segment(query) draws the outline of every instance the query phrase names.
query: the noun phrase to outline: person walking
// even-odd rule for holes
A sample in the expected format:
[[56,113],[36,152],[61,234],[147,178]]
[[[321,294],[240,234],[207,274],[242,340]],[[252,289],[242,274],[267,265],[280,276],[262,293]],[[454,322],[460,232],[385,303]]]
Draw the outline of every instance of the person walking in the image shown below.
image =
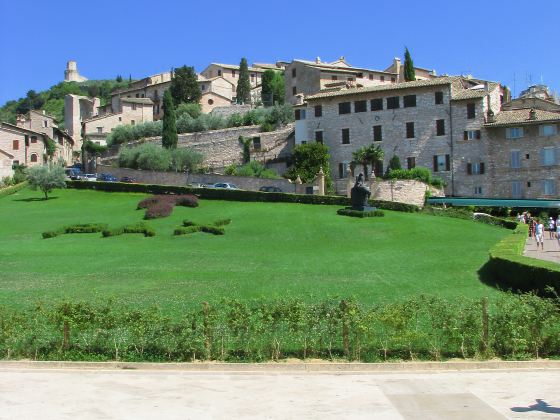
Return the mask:
[[559,247],[560,245],[560,217],[559,215],[556,221],[556,237]]
[[532,215],[528,214],[529,233],[529,237],[533,237],[534,236],[534,232],[535,224],[534,219],[530,216]]
[[549,239],[553,239],[555,234],[555,223],[552,217],[549,217],[548,223]]
[[544,229],[544,225],[537,219],[535,223],[535,237],[537,244],[537,251],[539,246],[539,241],[541,245],[541,251],[542,249],[544,251],[543,234]]

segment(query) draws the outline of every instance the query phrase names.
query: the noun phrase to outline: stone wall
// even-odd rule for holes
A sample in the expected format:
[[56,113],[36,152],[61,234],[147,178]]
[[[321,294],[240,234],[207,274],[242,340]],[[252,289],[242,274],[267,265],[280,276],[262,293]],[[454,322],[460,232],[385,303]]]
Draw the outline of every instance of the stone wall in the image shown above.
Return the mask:
[[191,174],[168,172],[160,172],[137,170],[125,168],[117,168],[101,164],[97,164],[97,173],[110,173],[119,179],[125,176],[132,177],[141,183],[181,186],[189,184],[212,184],[220,182],[231,183],[244,190],[258,191],[261,186],[274,186],[278,187],[284,192],[295,192],[295,185],[285,179],[269,179],[249,177],[242,177],[213,174]]
[[211,112],[212,115],[216,115],[224,118],[228,118],[232,115],[237,114],[245,114],[251,110],[251,105],[239,105],[235,105],[214,107]]

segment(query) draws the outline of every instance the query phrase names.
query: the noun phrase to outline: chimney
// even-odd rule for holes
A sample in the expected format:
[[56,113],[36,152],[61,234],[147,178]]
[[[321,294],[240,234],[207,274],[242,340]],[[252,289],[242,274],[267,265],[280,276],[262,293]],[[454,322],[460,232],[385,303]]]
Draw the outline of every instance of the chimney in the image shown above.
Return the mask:
[[320,64],[321,62],[321,61],[320,57],[316,57],[315,62],[316,64]]
[[537,118],[536,110],[533,108],[532,108],[529,113],[529,120],[536,120]]

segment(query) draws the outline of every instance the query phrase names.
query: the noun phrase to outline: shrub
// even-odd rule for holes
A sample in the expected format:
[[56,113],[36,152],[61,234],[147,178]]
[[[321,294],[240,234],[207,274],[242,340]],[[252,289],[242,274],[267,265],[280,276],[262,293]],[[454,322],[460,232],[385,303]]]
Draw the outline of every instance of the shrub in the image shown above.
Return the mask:
[[107,229],[107,224],[94,223],[90,223],[86,224],[79,224],[69,225],[53,231],[42,232],[43,239],[52,238],[56,237],[63,234],[93,233],[100,232]]
[[169,216],[172,212],[174,206],[194,207],[198,207],[198,198],[191,194],[183,194],[181,195],[158,195],[146,198],[140,201],[137,206],[137,209],[147,209],[144,218],[149,219],[160,218]]
[[427,168],[418,166],[414,168],[406,170],[404,169],[390,169],[386,176],[389,179],[411,179],[418,180],[435,187],[441,188],[445,186],[445,182],[441,179],[436,177],[432,177],[431,171]]
[[211,226],[203,225],[201,226],[200,227],[202,232],[209,233],[216,235],[223,235],[225,234],[225,230],[223,228],[215,226]]
[[19,191],[24,188],[28,185],[27,181],[25,181],[18,184],[0,189],[0,198],[9,195],[13,194]]
[[224,229],[219,227],[214,226],[198,225],[194,225],[180,227],[175,229],[174,232],[175,236],[185,235],[193,233],[200,232],[210,233],[214,235],[224,235],[225,233]]
[[172,212],[174,207],[173,203],[166,201],[159,201],[147,208],[144,217],[145,220],[160,218],[168,217]]
[[159,201],[159,196],[151,196],[153,197],[149,197],[140,201],[137,206],[137,209],[145,209],[155,204]]
[[196,226],[198,225],[194,222],[189,220],[185,220],[184,219],[183,224],[184,227]]
[[111,229],[106,229],[102,231],[103,237],[107,237],[116,236],[124,234],[132,234],[137,233],[144,234],[145,237],[151,237],[155,236],[155,231],[143,223],[140,222],[135,224],[122,226],[122,227]]
[[190,207],[197,207],[198,205],[198,198],[195,196],[191,194],[184,194],[186,195],[181,195],[175,196],[175,205],[179,206]]
[[512,230],[516,229],[518,223],[515,221],[505,219],[485,214],[474,214],[473,216],[474,220],[486,224],[500,226]]
[[244,120],[242,115],[240,114],[233,114],[228,118],[227,125],[229,127],[239,127],[243,126]]
[[354,210],[350,208],[346,208],[344,209],[338,209],[337,214],[346,216],[362,218],[371,217],[382,217],[386,214],[381,210],[366,211],[362,211]]
[[65,182],[66,176],[63,167],[58,165],[48,165],[43,166],[35,166],[27,170],[27,179],[32,190],[36,190],[38,189],[42,191],[46,201],[48,198],[48,194],[53,190],[57,188],[66,188],[66,184]]
[[231,223],[231,219],[223,219],[215,222],[214,223],[215,226],[222,226],[229,225]]

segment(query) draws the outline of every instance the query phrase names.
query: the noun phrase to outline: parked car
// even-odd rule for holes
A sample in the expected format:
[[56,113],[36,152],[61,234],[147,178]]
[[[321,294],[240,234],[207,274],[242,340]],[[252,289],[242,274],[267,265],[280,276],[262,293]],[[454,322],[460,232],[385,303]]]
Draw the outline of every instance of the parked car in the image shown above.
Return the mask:
[[278,187],[274,186],[264,186],[260,188],[259,191],[264,192],[282,192],[282,189]]
[[137,183],[137,180],[135,178],[126,176],[121,178],[120,182],[127,183]]
[[117,178],[111,174],[107,173],[102,173],[97,179],[98,181],[109,182],[117,182]]
[[79,169],[75,168],[71,167],[73,168],[66,168],[65,171],[66,177],[72,180],[76,180],[80,179],[80,176],[83,175]]
[[97,174],[86,174],[82,176],[81,179],[85,181],[97,181]]
[[223,189],[231,189],[235,190],[239,189],[235,184],[229,183],[216,183],[210,186],[209,184],[208,187]]

